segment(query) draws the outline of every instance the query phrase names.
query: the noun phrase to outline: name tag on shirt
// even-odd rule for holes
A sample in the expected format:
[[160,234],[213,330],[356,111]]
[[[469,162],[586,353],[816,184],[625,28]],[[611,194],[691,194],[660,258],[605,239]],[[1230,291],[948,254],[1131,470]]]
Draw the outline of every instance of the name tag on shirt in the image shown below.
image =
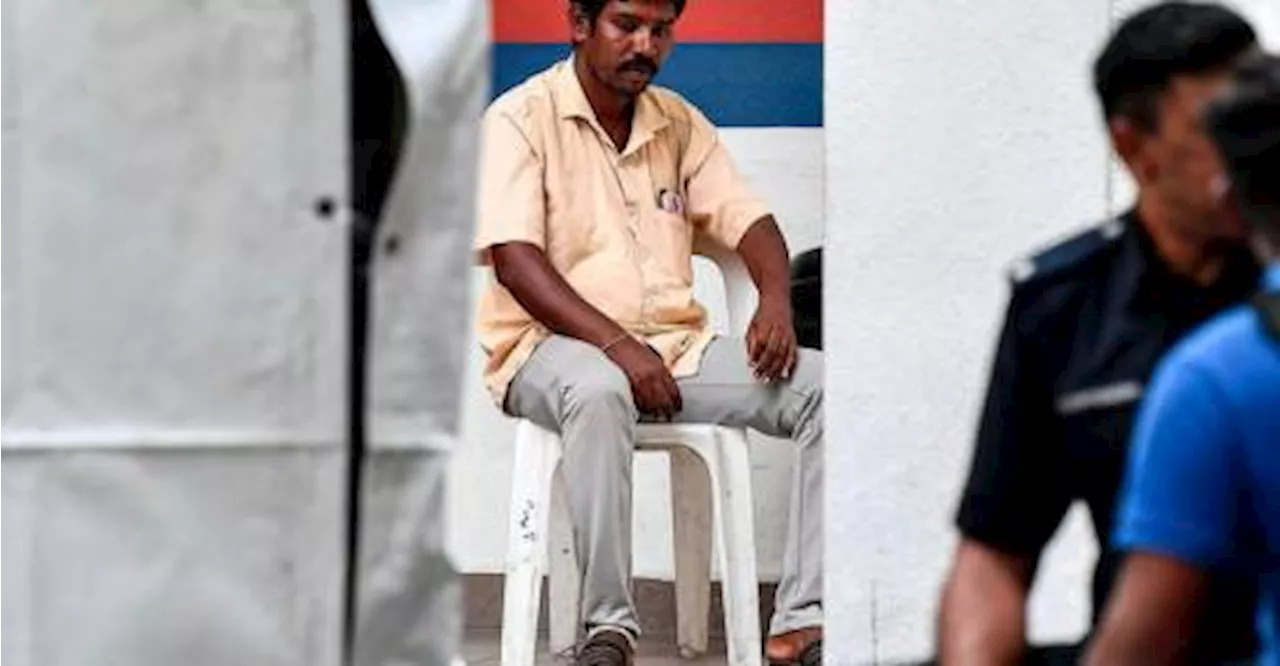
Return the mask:
[[1079,413],[1090,410],[1119,407],[1134,403],[1141,397],[1143,388],[1139,382],[1133,381],[1126,381],[1084,389],[1066,394],[1058,398],[1055,405],[1059,414],[1065,416]]

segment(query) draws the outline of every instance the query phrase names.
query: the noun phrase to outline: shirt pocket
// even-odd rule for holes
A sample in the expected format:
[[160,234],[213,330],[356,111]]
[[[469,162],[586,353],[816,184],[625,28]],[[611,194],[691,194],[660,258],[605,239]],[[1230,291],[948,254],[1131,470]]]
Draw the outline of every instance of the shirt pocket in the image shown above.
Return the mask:
[[678,147],[669,141],[657,140],[646,146],[647,172],[642,180],[648,191],[648,201],[641,202],[645,217],[642,234],[642,241],[653,265],[658,269],[664,282],[675,282],[679,287],[692,284],[692,264],[693,228],[688,218],[686,190],[679,181],[679,162]]
[[664,276],[675,281],[682,286],[691,285],[693,280],[692,266],[693,228],[685,216],[657,209],[650,216],[651,224],[647,225],[646,234],[647,239],[646,248],[650,255],[652,263],[661,270]]

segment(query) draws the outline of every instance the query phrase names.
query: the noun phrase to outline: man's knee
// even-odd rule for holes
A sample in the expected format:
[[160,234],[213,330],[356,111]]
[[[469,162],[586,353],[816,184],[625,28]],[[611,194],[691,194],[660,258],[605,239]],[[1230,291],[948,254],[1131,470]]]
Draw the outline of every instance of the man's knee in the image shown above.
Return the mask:
[[823,418],[824,381],[823,355],[820,351],[802,348],[795,372],[790,382],[790,393],[794,402],[788,411],[793,415],[789,425],[793,435],[798,431],[807,429],[815,424],[820,426]]
[[820,408],[823,396],[824,386],[824,357],[821,351],[802,348],[799,352],[799,357],[794,375],[791,381],[792,390],[811,398]]
[[804,349],[800,351],[800,359],[796,363],[795,373],[791,378],[791,391],[821,415],[822,411],[822,405],[824,376],[822,352]]
[[563,369],[571,375],[564,385],[562,398],[566,414],[589,412],[599,415],[611,415],[634,422],[637,417],[629,381],[623,371],[602,354],[597,358],[585,359],[575,367]]

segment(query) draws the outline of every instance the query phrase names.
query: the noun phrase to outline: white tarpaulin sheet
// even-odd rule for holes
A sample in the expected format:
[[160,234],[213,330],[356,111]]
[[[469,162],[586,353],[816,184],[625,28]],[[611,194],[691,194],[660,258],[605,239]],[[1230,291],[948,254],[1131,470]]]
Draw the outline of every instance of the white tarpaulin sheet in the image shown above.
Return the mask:
[[374,254],[369,343],[369,455],[365,472],[358,591],[359,616],[355,655],[359,666],[447,663],[456,653],[461,632],[460,585],[445,554],[445,478],[451,450],[460,428],[461,378],[466,366],[471,315],[468,296],[479,123],[487,91],[487,3],[474,0],[370,0],[370,10],[406,86],[410,121],[393,186],[385,206]]
[[319,197],[343,198],[346,188],[345,61],[345,2],[338,0],[194,3],[148,0],[106,4],[84,0],[15,0],[4,3],[4,332],[3,423],[5,448],[99,445],[337,444],[344,433],[347,229],[342,220],[320,219],[312,210]]
[[[276,0],[265,2],[13,0],[3,2],[3,580],[3,660],[6,666],[336,665],[341,649],[346,440],[347,224],[346,13],[344,0]],[[316,201],[332,196],[338,214],[316,215]]]

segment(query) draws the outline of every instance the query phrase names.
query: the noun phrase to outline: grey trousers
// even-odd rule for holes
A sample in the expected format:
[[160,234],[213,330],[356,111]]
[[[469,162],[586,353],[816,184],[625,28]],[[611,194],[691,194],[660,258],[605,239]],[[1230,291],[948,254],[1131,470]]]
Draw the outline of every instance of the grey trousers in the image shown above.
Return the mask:
[[[631,474],[636,424],[640,421],[625,374],[596,347],[569,337],[554,337],[540,344],[511,386],[506,405],[508,412],[560,433],[564,446],[562,463],[579,564],[582,571],[582,619],[588,631],[601,626],[622,627],[638,637],[639,625],[631,590]],[[773,635],[822,624],[822,556],[823,374],[822,353],[802,348],[793,378],[766,385],[753,377],[743,340],[719,337],[706,351],[698,375],[678,380],[684,408],[675,421],[748,427],[768,435],[793,439],[799,450],[792,483],[783,569],[769,634]]]

